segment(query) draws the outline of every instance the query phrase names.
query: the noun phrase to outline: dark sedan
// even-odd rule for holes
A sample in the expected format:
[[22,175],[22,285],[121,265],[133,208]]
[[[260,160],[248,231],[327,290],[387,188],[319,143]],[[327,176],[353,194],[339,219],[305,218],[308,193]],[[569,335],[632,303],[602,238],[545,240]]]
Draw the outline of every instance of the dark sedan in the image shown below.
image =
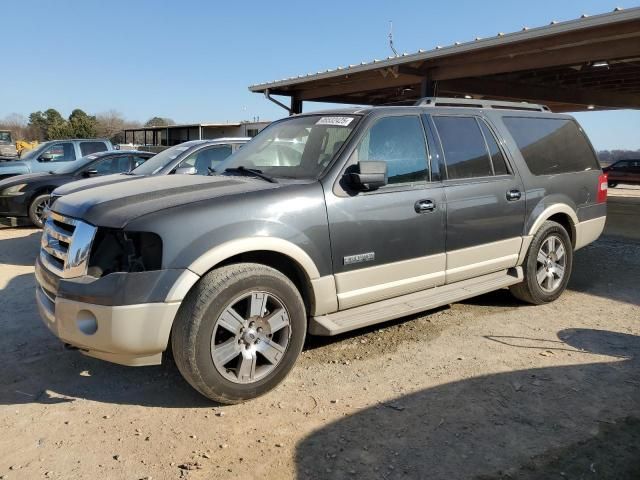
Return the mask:
[[141,165],[154,155],[153,153],[133,150],[129,151],[116,150],[97,153],[89,155],[54,173],[41,172],[16,176],[0,181],[0,223],[9,226],[16,226],[30,223],[38,227],[42,227],[44,214],[48,208],[50,199],[50,193],[58,187],[84,178],[128,172]]
[[603,171],[608,175],[608,186],[614,188],[620,183],[635,185],[640,185],[640,159],[629,159],[625,160],[620,160],[607,167],[603,168]]

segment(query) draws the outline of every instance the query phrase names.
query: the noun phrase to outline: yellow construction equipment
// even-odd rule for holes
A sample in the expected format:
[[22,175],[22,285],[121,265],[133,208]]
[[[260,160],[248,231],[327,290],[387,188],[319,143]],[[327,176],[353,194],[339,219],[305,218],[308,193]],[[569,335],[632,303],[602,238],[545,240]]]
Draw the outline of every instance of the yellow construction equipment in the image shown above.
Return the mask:
[[19,157],[20,156],[21,156],[23,152],[25,152],[31,150],[37,146],[39,142],[37,141],[33,141],[19,140],[17,141],[16,142],[16,149]]

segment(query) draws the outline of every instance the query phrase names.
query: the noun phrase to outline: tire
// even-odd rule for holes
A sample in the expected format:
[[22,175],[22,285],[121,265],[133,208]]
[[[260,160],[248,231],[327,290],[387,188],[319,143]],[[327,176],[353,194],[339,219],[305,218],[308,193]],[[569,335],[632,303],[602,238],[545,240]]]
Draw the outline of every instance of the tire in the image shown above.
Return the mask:
[[[517,298],[525,302],[536,305],[544,304],[556,300],[565,290],[571,274],[573,255],[573,248],[569,235],[563,226],[553,221],[546,221],[534,236],[523,264],[524,276],[524,281],[510,287],[511,293]],[[559,255],[561,247],[564,253]],[[552,249],[548,248],[552,245],[556,246]]]
[[307,315],[301,295],[291,280],[275,269],[255,263],[240,263],[222,267],[206,274],[188,293],[179,310],[172,329],[171,337],[174,360],[179,370],[188,383],[209,399],[226,404],[235,404],[257,397],[276,387],[289,373],[302,350],[307,328]]
[[43,216],[45,209],[48,209],[50,202],[50,193],[37,195],[31,202],[29,206],[28,213],[29,218],[33,225],[39,228],[43,228],[44,222],[44,216]]
[[613,188],[617,187],[618,186],[618,182],[612,181],[614,182],[608,182],[608,187]]

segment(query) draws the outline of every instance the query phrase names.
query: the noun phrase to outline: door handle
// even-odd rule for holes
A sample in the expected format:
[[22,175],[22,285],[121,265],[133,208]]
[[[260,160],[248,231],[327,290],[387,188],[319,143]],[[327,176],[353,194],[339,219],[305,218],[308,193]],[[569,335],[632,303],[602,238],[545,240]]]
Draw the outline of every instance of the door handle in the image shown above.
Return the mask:
[[522,194],[519,190],[515,189],[513,189],[506,192],[506,199],[509,201],[513,201],[518,200],[521,198]]
[[435,202],[431,200],[420,200],[415,203],[414,208],[417,214],[418,213],[423,213],[430,212],[435,210],[436,206]]

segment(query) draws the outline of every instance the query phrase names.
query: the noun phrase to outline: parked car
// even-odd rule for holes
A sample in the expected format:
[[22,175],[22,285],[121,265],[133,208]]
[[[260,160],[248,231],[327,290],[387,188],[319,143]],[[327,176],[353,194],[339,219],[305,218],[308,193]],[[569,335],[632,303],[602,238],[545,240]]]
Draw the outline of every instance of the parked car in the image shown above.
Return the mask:
[[50,193],[57,187],[86,178],[112,174],[128,172],[145,163],[155,153],[139,151],[107,151],[90,155],[66,165],[55,173],[36,173],[14,176],[0,181],[0,224],[15,226],[29,224],[41,228],[50,204]]
[[8,161],[16,159],[18,157],[18,153],[15,145],[13,140],[11,131],[7,130],[0,130],[0,161]]
[[473,100],[474,109],[458,99],[426,99],[417,106],[354,108],[293,116],[271,124],[242,149],[221,164],[212,176],[171,175],[103,186],[58,198],[46,223],[36,269],[37,301],[44,323],[63,341],[94,357],[127,365],[157,365],[171,340],[173,356],[183,377],[208,399],[234,404],[261,395],[282,382],[300,354],[306,334],[333,335],[433,308],[506,287],[525,303],[542,304],[556,300],[565,289],[572,270],[573,252],[598,238],[605,224],[607,183],[591,145],[575,119],[527,104]]
[[99,186],[134,180],[151,175],[186,174],[201,175],[207,175],[223,160],[238,150],[251,139],[246,137],[230,137],[211,140],[198,140],[185,142],[167,149],[155,155],[153,159],[126,175],[114,175],[83,180],[60,187],[52,193],[52,202],[64,195]]
[[630,159],[626,160],[620,160],[608,166],[603,169],[608,178],[608,186],[614,188],[618,186],[621,183],[632,185],[640,185],[640,159]]
[[68,140],[55,140],[42,143],[35,148],[22,154],[19,160],[4,162],[0,162],[0,180],[12,176],[30,173],[47,172],[55,172],[88,155],[99,152],[113,150],[111,141],[102,139],[72,139]]

